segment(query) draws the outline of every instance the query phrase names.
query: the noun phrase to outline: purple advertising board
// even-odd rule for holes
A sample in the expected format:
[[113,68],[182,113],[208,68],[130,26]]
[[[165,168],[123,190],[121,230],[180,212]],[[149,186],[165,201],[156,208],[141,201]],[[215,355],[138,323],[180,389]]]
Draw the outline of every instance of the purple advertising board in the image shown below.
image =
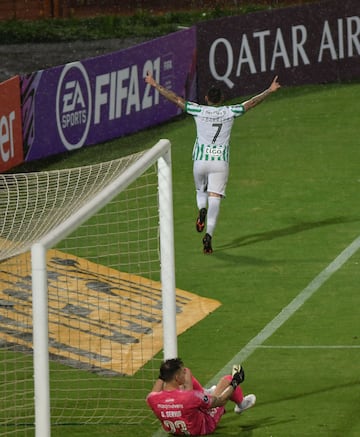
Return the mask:
[[279,76],[280,83],[285,86],[353,80],[360,78],[360,0],[329,0],[318,3],[254,13],[241,16],[224,18],[197,24],[198,82],[198,96],[206,95],[209,85],[213,84],[222,87],[226,99],[258,92],[268,86],[275,75]]
[[25,161],[31,161],[89,145],[100,143],[135,132],[170,119],[179,113],[179,108],[164,99],[156,90],[145,83],[144,79],[147,71],[151,71],[156,80],[185,98],[194,99],[196,90],[196,53],[195,28],[189,28],[124,50],[55,67],[23,76],[21,80],[23,130]]

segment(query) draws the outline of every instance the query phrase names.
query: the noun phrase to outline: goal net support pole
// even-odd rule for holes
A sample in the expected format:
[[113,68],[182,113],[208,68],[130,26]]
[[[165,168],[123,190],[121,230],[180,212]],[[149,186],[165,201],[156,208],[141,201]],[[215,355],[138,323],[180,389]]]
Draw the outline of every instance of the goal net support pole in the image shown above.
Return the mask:
[[33,245],[31,249],[32,263],[33,332],[35,411],[36,437],[50,437],[51,432],[50,417],[50,386],[48,340],[48,300],[46,252],[73,231],[104,206],[118,194],[125,189],[151,166],[157,162],[158,166],[158,180],[160,243],[160,250],[163,327],[163,349],[164,359],[176,357],[177,353],[175,276],[173,222],[172,175],[171,162],[171,143],[167,140],[161,140],[150,149],[102,191],[75,213]]
[[171,184],[171,158],[169,149],[168,154],[160,158],[158,162],[159,200],[160,231],[161,269],[162,296],[163,314],[164,359],[174,358],[177,357],[176,324],[176,310],[175,277],[174,242],[172,185],[169,188],[169,180]]
[[31,249],[32,277],[32,303],[33,315],[33,355],[34,377],[35,417],[35,423],[36,437],[46,437],[50,436],[50,386],[49,363],[48,340],[48,304],[47,283],[46,250],[44,246],[40,244],[34,244]]

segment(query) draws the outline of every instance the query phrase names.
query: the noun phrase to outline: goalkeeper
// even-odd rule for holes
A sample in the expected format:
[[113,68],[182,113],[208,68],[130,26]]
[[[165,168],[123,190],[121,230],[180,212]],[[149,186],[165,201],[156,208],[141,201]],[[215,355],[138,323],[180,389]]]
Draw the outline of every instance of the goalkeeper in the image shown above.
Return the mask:
[[205,98],[207,105],[201,105],[187,101],[170,90],[157,83],[149,71],[145,79],[146,83],[153,87],[165,98],[178,106],[187,113],[193,116],[196,124],[196,138],[193,150],[193,173],[196,191],[196,201],[199,212],[196,221],[196,231],[203,232],[206,220],[206,231],[203,241],[203,252],[210,255],[213,251],[212,240],[220,209],[221,200],[225,195],[229,172],[230,138],[232,127],[235,119],[260,103],[272,93],[280,88],[277,75],[265,91],[240,104],[230,105],[223,105],[223,96],[221,90],[215,87],[210,88]]
[[244,381],[245,375],[242,366],[233,366],[233,374],[224,376],[220,380],[217,385],[208,390],[203,388],[188,368],[184,367],[183,361],[179,358],[165,360],[160,368],[160,375],[146,399],[148,404],[162,424],[164,430],[168,433],[175,435],[186,435],[197,436],[210,434],[214,432],[222,416],[225,412],[225,406],[229,399],[235,403],[235,412],[239,414],[254,405],[256,401],[255,395],[251,394],[244,396],[240,384]]

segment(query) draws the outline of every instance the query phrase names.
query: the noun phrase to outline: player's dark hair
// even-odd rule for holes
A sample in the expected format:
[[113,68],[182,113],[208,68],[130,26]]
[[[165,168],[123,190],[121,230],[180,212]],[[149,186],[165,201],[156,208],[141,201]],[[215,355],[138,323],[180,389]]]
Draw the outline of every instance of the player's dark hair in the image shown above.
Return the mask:
[[217,104],[221,102],[223,98],[222,92],[218,87],[212,86],[208,91],[207,96],[209,101],[214,104]]
[[163,363],[160,368],[160,373],[159,377],[165,382],[168,382],[172,380],[177,371],[181,369],[183,366],[183,361],[179,358],[175,358],[173,359],[169,359],[163,362]]

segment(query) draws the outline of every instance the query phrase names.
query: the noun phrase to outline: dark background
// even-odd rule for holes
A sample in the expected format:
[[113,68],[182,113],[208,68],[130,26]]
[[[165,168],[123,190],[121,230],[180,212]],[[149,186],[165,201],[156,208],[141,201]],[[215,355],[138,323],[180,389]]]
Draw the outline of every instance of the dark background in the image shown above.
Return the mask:
[[270,7],[274,7],[290,5],[299,5],[307,3],[314,3],[316,0],[255,0],[251,1],[247,0],[1,0],[0,5],[0,20],[19,19],[27,19],[31,20],[45,18],[71,18],[90,17],[98,15],[117,14],[130,15],[142,10],[154,13],[159,13],[179,11],[200,10],[204,9],[223,8],[232,9],[248,5],[261,5]]

